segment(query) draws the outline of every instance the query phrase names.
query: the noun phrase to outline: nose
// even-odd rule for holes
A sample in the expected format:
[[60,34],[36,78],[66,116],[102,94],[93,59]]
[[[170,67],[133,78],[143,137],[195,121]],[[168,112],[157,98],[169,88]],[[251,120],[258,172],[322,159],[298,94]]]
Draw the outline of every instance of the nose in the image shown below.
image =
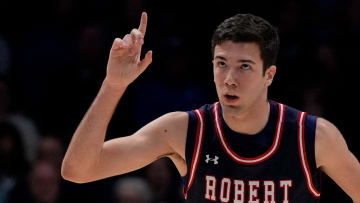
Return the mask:
[[236,86],[238,85],[234,77],[234,75],[231,70],[227,72],[224,82],[226,85],[234,87],[238,87]]

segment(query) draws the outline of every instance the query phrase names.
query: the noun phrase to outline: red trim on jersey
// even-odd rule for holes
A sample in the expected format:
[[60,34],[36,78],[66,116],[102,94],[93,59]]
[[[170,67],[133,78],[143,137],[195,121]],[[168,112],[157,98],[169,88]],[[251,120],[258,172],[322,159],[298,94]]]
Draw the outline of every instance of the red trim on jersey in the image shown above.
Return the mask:
[[311,175],[308,163],[307,158],[305,143],[304,132],[305,130],[304,123],[306,115],[306,113],[305,112],[301,112],[299,113],[298,122],[298,127],[299,125],[298,132],[298,145],[300,158],[302,167],[306,180],[308,190],[309,190],[314,197],[319,198],[320,198],[320,194],[316,189],[313,184]]
[[194,110],[197,117],[197,130],[195,144],[194,148],[192,161],[191,166],[190,174],[189,176],[189,180],[186,191],[184,189],[184,195],[185,199],[187,198],[187,194],[193,183],[195,175],[196,170],[198,165],[201,152],[203,139],[204,135],[204,117],[203,112],[200,109]]
[[285,108],[286,107],[282,104],[278,103],[279,108],[277,124],[276,129],[276,131],[272,145],[267,152],[257,157],[253,158],[247,158],[237,155],[230,147],[225,137],[221,126],[218,105],[219,107],[219,102],[215,102],[213,110],[215,127],[216,129],[217,135],[221,144],[221,145],[226,153],[236,162],[241,164],[250,165],[257,164],[268,159],[273,155],[274,155],[277,150],[279,147],[283,131]]

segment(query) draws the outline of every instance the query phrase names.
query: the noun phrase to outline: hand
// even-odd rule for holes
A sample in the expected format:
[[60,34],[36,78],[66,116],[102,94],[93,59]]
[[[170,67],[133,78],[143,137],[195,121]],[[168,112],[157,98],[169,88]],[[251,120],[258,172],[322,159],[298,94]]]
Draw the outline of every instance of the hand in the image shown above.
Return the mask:
[[109,58],[107,66],[107,72],[105,80],[112,86],[126,87],[138,77],[149,65],[152,61],[152,51],[148,51],[145,56],[143,60],[140,60],[141,49],[144,42],[144,38],[146,30],[147,24],[147,14],[143,11],[141,18],[140,24],[138,29],[133,29],[130,34],[125,35],[123,39],[117,38],[114,41],[111,49]]

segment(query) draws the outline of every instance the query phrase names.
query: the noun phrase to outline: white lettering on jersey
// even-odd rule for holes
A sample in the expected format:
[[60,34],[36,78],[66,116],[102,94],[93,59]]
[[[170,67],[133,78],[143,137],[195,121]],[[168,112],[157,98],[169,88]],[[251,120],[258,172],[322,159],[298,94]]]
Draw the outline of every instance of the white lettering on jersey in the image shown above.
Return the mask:
[[244,203],[245,187],[244,181],[240,180],[234,180],[234,203]]
[[[261,199],[262,203],[276,203],[276,187],[282,188],[283,194],[283,199],[282,203],[289,203],[289,191],[292,186],[293,188],[293,181],[289,179],[290,180],[280,180],[278,185],[272,180],[266,180],[262,181],[256,180],[249,180],[247,186],[244,180],[236,179],[224,178],[218,183],[218,182],[215,176],[207,175],[205,177],[205,199],[213,201],[217,201],[217,198],[219,198],[221,202],[228,202],[232,201],[234,203],[245,203],[245,191],[249,198],[247,203],[260,203]],[[259,190],[261,185],[264,192],[263,191],[263,196],[259,198]],[[217,183],[220,187],[220,194],[216,194],[217,190],[216,191]],[[231,194],[232,188],[232,183],[234,187],[234,191],[233,195]]]
[[[271,181],[267,180],[263,182],[264,188],[264,203],[275,203],[275,185],[274,181]],[[272,200],[269,200],[270,199]]]
[[249,186],[249,199],[248,203],[259,203],[258,192],[258,190],[260,186],[260,181],[256,180],[251,180],[248,182]]
[[228,178],[223,178],[221,182],[220,198],[221,202],[229,202],[230,198],[230,194],[231,180]]
[[281,180],[280,183],[280,187],[283,188],[284,194],[283,192],[284,196],[283,201],[282,203],[289,203],[289,198],[288,191],[289,193],[289,188],[293,186],[292,180]]
[[212,201],[216,201],[216,178],[214,176],[210,176],[206,175],[205,180],[206,178],[206,188],[205,199],[212,200]]

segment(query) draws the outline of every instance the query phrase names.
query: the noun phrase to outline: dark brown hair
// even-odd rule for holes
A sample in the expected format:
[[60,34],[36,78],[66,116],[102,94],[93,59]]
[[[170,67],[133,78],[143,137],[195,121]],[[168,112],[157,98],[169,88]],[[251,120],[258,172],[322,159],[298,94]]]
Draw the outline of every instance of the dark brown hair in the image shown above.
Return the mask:
[[250,14],[238,14],[225,20],[218,26],[214,32],[211,43],[212,47],[212,54],[214,55],[215,46],[229,40],[236,43],[239,42],[254,42],[259,45],[261,58],[263,60],[264,68],[264,75],[266,69],[275,64],[279,48],[280,43],[278,34],[277,29],[273,26],[267,21],[260,17]]

